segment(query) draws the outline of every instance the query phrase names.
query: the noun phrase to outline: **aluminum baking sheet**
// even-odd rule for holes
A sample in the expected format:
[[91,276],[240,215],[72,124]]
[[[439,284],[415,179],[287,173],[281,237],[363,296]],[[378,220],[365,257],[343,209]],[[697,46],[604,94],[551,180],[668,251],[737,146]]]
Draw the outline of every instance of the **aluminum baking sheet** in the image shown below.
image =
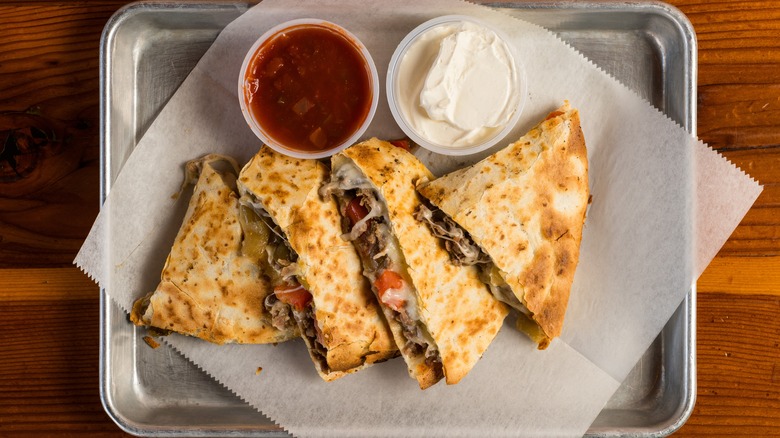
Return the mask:
[[[101,42],[101,201],[105,199],[113,180],[147,127],[220,32],[230,22],[250,7],[245,3],[176,3],[135,3],[119,11],[107,24]],[[108,414],[122,429],[140,436],[289,436],[277,426],[232,394],[179,354],[165,346],[153,351],[141,339],[146,332],[131,325],[126,314],[101,291],[101,342],[100,359],[101,399]],[[503,11],[548,28],[695,135],[696,113],[696,44],[692,26],[680,11],[661,3],[529,3],[493,4]],[[588,436],[665,436],[679,428],[692,412],[695,398],[695,286],[591,427]]]

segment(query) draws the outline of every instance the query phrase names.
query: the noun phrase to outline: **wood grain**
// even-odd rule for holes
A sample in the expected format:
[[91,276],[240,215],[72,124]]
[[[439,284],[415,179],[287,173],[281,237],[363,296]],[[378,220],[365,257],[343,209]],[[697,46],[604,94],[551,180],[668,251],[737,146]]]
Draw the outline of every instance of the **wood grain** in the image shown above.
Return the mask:
[[103,410],[98,395],[99,294],[97,286],[76,268],[32,269],[0,269],[3,287],[0,293],[0,330],[2,334],[2,357],[0,367],[0,436],[88,436],[101,437],[127,436],[116,427]]
[[[98,51],[100,34],[109,16],[127,1],[29,2],[0,1],[0,164],[0,329],[3,351],[0,361],[0,437],[77,436],[104,437],[125,436],[103,411],[98,394],[98,336],[99,312],[97,287],[70,264],[98,211],[99,129]],[[701,138],[764,185],[764,191],[698,283],[698,391],[695,412],[676,436],[780,436],[780,225],[780,1],[732,1],[672,0],[689,18],[696,29],[699,47],[698,132]],[[56,133],[56,141],[28,143],[11,155],[5,147],[6,132],[34,139],[33,128]]]
[[714,2],[674,1],[688,17],[695,27],[699,46],[698,133],[703,140],[764,185],[764,191],[698,282],[698,393],[694,413],[677,436],[780,436],[780,327],[777,316],[780,311],[780,148],[780,37],[780,5],[776,2],[746,2],[726,1]]
[[697,402],[692,416],[679,432],[677,436],[780,436],[780,327],[777,316],[780,311],[780,138],[780,37],[780,5],[776,2],[747,2],[725,1],[714,2],[674,1],[695,26],[699,46],[698,133],[703,140],[764,185],[764,191],[699,281],[697,337],[698,387]]
[[740,168],[748,172],[764,186],[764,191],[720,254],[751,256],[780,255],[780,143],[780,36],[780,3],[772,1],[719,1],[709,2],[684,0],[671,2],[684,12],[694,25],[699,46],[698,133],[701,138]]
[[780,297],[780,257],[764,257],[759,260],[748,257],[727,257],[721,256],[714,259],[699,279],[697,283],[698,294],[706,300],[708,297],[701,294],[718,293],[727,293],[737,295],[743,295],[754,298],[760,295],[766,295]]
[[[29,266],[69,266],[98,212],[99,140],[99,63],[98,54],[100,35],[107,20],[124,2],[97,2],[0,4],[1,29],[0,36],[0,154],[0,267]],[[52,135],[56,140],[14,148],[8,137],[24,137],[33,127]]]
[[698,303],[698,387],[697,402],[692,416],[679,432],[679,436],[738,436],[767,437],[780,435],[780,320],[776,317],[780,312],[780,297],[775,289],[775,294],[768,296],[744,295],[735,300],[734,294],[718,292],[701,294]]
[[[100,35],[107,20],[125,1],[97,2],[0,2],[0,172],[0,268],[23,267],[28,269],[0,269],[0,336],[3,352],[0,361],[0,437],[76,436],[111,437],[129,436],[116,426],[101,407],[98,384],[99,304],[98,290],[94,283],[70,265],[98,211],[99,145],[99,117],[98,52]],[[31,127],[53,131],[60,140],[9,153],[6,142],[8,133],[29,133]],[[29,269],[33,267],[60,267],[66,267],[58,269]]]
[[69,268],[36,268],[0,270],[3,280],[3,287],[0,291],[0,302],[6,302],[47,303],[55,301],[62,302],[77,300],[94,300],[98,298],[98,286],[76,267]]

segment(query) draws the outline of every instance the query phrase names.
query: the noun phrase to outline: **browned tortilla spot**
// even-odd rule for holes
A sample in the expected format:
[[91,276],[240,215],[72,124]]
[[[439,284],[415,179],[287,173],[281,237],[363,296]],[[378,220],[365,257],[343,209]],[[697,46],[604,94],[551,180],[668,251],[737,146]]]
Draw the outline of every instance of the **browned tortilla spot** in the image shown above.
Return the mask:
[[[476,243],[488,253],[498,268],[506,274],[505,279],[517,297],[533,314],[532,319],[544,332],[545,338],[536,338],[540,348],[546,347],[551,339],[560,335],[577,262],[586,209],[589,201],[587,152],[577,110],[565,105],[514,143],[469,168],[462,169],[418,187],[421,193],[469,232]],[[516,243],[508,246],[507,241]]]
[[229,181],[211,163],[221,160],[206,157],[183,221],[161,274],[161,281],[154,292],[148,296],[148,308],[141,299],[134,306],[130,319],[136,324],[164,328],[219,344],[228,342],[247,343],[267,343],[283,341],[298,336],[296,331],[279,331],[270,324],[270,317],[260,305],[269,292],[269,285],[253,261],[240,255],[241,228],[238,222],[238,199]]
[[[409,267],[408,273],[418,296],[421,318],[437,345],[440,354],[447,383],[458,383],[476,363],[498,331],[507,312],[505,306],[493,298],[486,286],[478,280],[477,268],[456,266],[450,262],[449,256],[426,226],[413,218],[413,213],[421,203],[415,191],[415,182],[433,179],[432,175],[417,158],[408,152],[378,139],[372,139],[351,147],[333,157],[333,168],[337,169],[340,164],[350,161],[356,165],[378,190],[386,203],[392,230],[398,240],[401,251]],[[422,388],[428,387],[442,377],[440,370],[423,362],[416,366],[410,365],[410,372]],[[397,328],[399,323],[390,321]]]
[[[342,240],[341,219],[336,203],[333,199],[320,197],[318,191],[324,180],[329,176],[328,169],[319,161],[298,159],[279,154],[263,146],[241,172],[239,188],[245,199],[254,198],[262,205],[287,237],[292,248],[298,254],[298,263],[312,295],[315,314],[327,352],[327,369],[323,369],[315,359],[317,370],[324,380],[333,380],[366,365],[392,357],[397,353],[395,344],[362,272],[360,261],[354,248]],[[255,175],[251,179],[244,175]],[[307,344],[311,341],[304,337]]]

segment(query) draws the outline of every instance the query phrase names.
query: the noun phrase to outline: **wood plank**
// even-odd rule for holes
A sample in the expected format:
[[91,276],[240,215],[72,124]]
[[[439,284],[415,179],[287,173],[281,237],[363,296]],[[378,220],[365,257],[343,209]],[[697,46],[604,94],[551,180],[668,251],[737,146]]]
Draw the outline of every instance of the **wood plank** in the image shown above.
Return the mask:
[[[0,299],[0,330],[3,334],[3,358],[0,365],[0,436],[6,437],[27,436],[73,436],[112,437],[127,436],[109,419],[100,402],[98,386],[99,306],[97,294],[70,269],[57,270],[1,271],[3,285],[9,284],[9,276],[15,279],[11,284],[21,284],[31,292],[31,300],[25,301],[22,296],[9,300],[5,296]],[[39,290],[33,290],[36,283],[41,286]],[[70,293],[80,289],[84,290],[75,294]]]
[[[780,256],[780,171],[780,144],[762,147],[748,147],[722,150],[723,155],[733,163],[748,173],[764,186],[764,190],[721,250],[719,255],[758,256]],[[780,124],[777,129],[780,133]]]
[[696,31],[699,51],[698,88],[698,136],[764,185],[764,191],[719,253],[723,256],[745,256],[780,255],[780,175],[777,170],[780,166],[780,40],[777,36],[780,28],[780,3],[771,1],[750,1],[722,0],[707,2],[695,0],[672,0],[674,4],[690,19]]
[[[780,167],[780,144],[772,144],[759,147],[751,147],[747,146],[728,148],[724,148],[719,151],[724,157],[748,173],[762,184],[768,189],[777,190],[780,185],[780,175],[777,171]],[[780,205],[780,194],[775,190],[767,200],[767,204],[776,205]]]
[[716,62],[712,61],[704,65],[699,65],[698,87],[714,85],[742,83],[745,84],[763,84],[772,85],[780,83],[780,63],[751,63],[748,67],[744,64],[731,64],[726,59],[722,62]]
[[776,2],[752,2],[730,1],[707,2],[689,1],[672,1],[691,21],[696,31],[699,50],[699,87],[698,92],[699,134],[705,142],[717,148],[735,146],[759,146],[780,144],[780,131],[774,128],[780,126],[780,49],[780,40],[777,36],[780,29],[780,4]]
[[79,300],[96,300],[99,296],[99,288],[89,277],[76,267],[68,268],[54,268],[0,269],[0,302],[21,301],[26,303]]
[[709,293],[725,293],[739,295],[766,295],[780,297],[780,256],[774,257],[716,257],[707,268],[698,280],[697,289],[699,296]]
[[777,171],[780,160],[780,64],[770,61],[780,50],[780,39],[766,37],[776,33],[777,21],[765,19],[780,14],[780,5],[775,2],[738,2],[726,1],[705,3],[689,1],[680,1],[675,3],[691,20],[697,32],[699,51],[698,134],[706,142],[722,153],[726,158],[758,180],[764,187],[764,191],[721,251],[720,255],[758,256],[763,255],[780,255],[780,175]]
[[[708,292],[699,294],[698,307],[697,355],[698,359],[698,394],[693,414],[676,436],[686,437],[735,436],[780,436],[780,317],[780,295],[740,295],[737,301],[733,293]],[[714,284],[712,288],[731,291],[732,285],[725,282],[721,285]]]
[[[29,143],[13,148],[0,147],[3,154],[0,158],[0,267],[41,267],[66,266],[70,264],[97,215],[99,202],[99,80],[98,59],[100,36],[106,21],[125,1],[96,1],[92,2],[5,2],[0,5],[0,14],[3,30],[0,35],[0,139],[4,142],[10,133],[23,136],[33,127],[48,133],[46,142]],[[25,200],[9,209],[19,199]]]
[[772,128],[780,127],[780,84],[766,85],[768,84],[753,85],[735,84],[702,85],[698,89],[698,112],[699,119],[698,134],[705,142],[719,150],[738,147],[743,148],[769,145],[775,147],[780,146],[780,131]]

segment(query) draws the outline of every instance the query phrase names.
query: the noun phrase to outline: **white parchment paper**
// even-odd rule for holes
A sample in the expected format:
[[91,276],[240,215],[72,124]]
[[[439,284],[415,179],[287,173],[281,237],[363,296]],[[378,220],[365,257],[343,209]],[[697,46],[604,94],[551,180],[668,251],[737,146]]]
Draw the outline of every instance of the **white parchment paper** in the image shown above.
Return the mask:
[[[256,38],[276,24],[294,18],[315,17],[329,20],[348,28],[368,46],[380,72],[381,84],[392,52],[407,32],[428,19],[447,14],[467,14],[486,20],[509,35],[526,66],[530,97],[522,118],[507,141],[518,137],[566,99],[580,110],[590,161],[591,205],[585,227],[580,259],[563,334],[547,351],[537,351],[530,341],[511,327],[505,326],[475,368],[460,384],[451,387],[441,384],[422,392],[407,374],[400,358],[327,384],[318,378],[301,341],[275,346],[217,346],[181,336],[168,336],[170,344],[236,394],[296,436],[464,436],[489,435],[581,436],[661,329],[760,192],[758,184],[547,31],[493,10],[455,0],[378,2],[369,8],[360,0],[264,0],[228,26],[157,117],[124,165],[76,261],[126,311],[139,296],[154,288],[181,218],[170,213],[181,206],[169,198],[180,186],[183,162],[210,152],[225,153],[245,162],[260,145],[243,120],[237,100],[237,78],[243,57]],[[390,139],[403,135],[392,120],[383,92],[379,108],[367,135]],[[437,175],[468,163],[463,159],[449,159],[421,151],[420,156]],[[264,368],[260,378],[254,374],[258,366]]]

